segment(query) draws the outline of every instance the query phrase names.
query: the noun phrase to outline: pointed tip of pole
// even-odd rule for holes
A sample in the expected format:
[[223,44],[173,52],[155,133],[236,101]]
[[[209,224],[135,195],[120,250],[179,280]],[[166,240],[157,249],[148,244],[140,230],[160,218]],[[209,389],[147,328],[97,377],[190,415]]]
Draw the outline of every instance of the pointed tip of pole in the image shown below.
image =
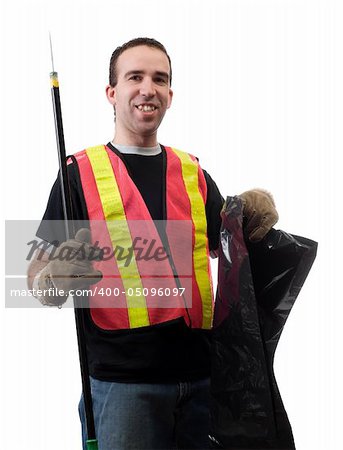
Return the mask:
[[52,48],[52,44],[51,33],[49,29],[49,34],[50,48],[51,56],[52,68],[52,72],[55,72],[54,67],[53,52]]

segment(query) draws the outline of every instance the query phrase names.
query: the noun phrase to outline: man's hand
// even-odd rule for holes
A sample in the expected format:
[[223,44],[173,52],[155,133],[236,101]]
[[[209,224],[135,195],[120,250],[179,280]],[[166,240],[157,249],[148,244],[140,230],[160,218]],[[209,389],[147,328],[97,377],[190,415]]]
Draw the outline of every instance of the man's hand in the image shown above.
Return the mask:
[[78,231],[74,239],[70,239],[61,244],[56,251],[52,260],[39,272],[37,282],[39,290],[48,292],[52,288],[65,294],[56,296],[49,295],[45,295],[44,299],[40,299],[44,304],[51,305],[61,305],[66,301],[71,290],[86,288],[102,279],[102,275],[100,271],[94,269],[92,265],[92,261],[99,260],[101,249],[94,249],[90,244],[90,231],[84,228]]
[[260,241],[270,230],[278,220],[279,216],[275,208],[275,204],[272,195],[267,191],[260,189],[255,189],[246,191],[239,195],[244,205],[243,215],[245,219],[245,231],[250,241],[255,242]]

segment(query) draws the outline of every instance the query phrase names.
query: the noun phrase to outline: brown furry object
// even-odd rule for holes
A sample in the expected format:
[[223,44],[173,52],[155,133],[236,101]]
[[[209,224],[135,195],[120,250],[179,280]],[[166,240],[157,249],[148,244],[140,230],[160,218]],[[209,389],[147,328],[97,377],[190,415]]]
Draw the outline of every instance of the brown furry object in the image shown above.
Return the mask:
[[261,240],[276,223],[279,217],[275,207],[275,203],[273,197],[267,190],[256,188],[251,190],[243,192],[239,196],[243,202],[244,208],[245,230],[251,242],[256,242]]

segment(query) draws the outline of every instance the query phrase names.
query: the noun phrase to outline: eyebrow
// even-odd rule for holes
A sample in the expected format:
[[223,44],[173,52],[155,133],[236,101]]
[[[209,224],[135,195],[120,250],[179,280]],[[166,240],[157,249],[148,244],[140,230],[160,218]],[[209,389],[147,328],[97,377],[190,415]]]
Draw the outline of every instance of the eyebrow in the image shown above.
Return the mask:
[[[143,75],[145,72],[142,70],[130,70],[132,71],[128,71],[125,75],[125,79],[126,78],[132,75]],[[169,74],[166,72],[161,71],[157,71],[153,74],[156,75],[163,77],[168,81],[169,79]]]

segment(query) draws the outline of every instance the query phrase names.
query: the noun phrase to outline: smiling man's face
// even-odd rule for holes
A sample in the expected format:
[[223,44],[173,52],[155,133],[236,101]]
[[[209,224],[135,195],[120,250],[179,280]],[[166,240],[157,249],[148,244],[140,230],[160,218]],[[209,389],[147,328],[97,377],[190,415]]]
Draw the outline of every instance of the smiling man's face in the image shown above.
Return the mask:
[[166,111],[171,106],[172,92],[170,88],[170,68],[168,59],[164,52],[156,48],[140,45],[126,50],[120,55],[116,63],[117,83],[115,87],[107,86],[106,90],[107,98],[116,109],[116,129],[114,142],[118,144],[145,146],[153,146],[157,144],[157,131]]

